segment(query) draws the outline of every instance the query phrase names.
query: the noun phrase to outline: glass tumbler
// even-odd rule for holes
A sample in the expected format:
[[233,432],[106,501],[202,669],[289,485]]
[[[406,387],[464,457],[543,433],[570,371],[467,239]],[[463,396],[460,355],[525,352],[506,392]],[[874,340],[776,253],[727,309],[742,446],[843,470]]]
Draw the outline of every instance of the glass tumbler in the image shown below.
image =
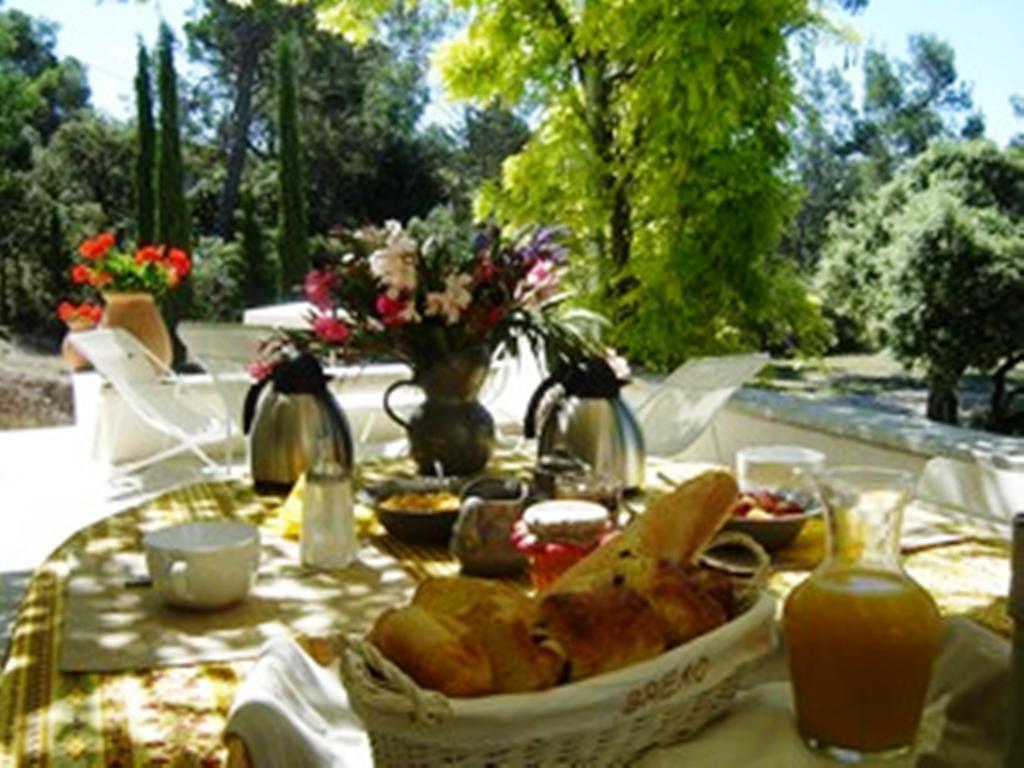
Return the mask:
[[912,475],[901,471],[866,467],[845,467],[821,472],[818,485],[826,509],[828,550],[825,558],[816,570],[788,596],[784,609],[783,622],[799,733],[809,746],[845,763],[903,755],[912,747],[921,717],[933,661],[940,644],[941,621],[933,599],[903,570],[899,558],[899,538],[903,512],[912,491]]

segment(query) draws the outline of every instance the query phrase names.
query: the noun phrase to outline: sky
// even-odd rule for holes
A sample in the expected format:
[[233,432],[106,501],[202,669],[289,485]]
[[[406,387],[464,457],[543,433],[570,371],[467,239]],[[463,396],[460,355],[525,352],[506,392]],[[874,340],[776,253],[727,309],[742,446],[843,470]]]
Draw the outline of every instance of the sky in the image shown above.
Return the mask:
[[[833,47],[822,53],[822,61],[851,61],[848,72],[857,94],[860,81],[860,61],[864,46],[870,45],[897,59],[907,57],[907,35],[916,32],[930,32],[953,45],[959,77],[973,86],[974,104],[984,112],[988,136],[1004,146],[1015,133],[1024,133],[1024,121],[1014,118],[1008,99],[1012,94],[1024,94],[1024,44],[1019,33],[1024,27],[1024,0],[871,0],[867,9],[858,15],[834,14],[858,33],[860,48]],[[140,37],[152,47],[161,17],[180,33],[194,0],[0,0],[0,8],[16,8],[30,14],[48,18],[59,23],[58,54],[76,57],[87,66],[94,105],[115,117],[126,118],[132,114],[132,78],[134,73],[136,40]],[[458,112],[440,101],[429,108],[426,121],[444,122]],[[179,61],[186,77],[191,72],[180,55]]]

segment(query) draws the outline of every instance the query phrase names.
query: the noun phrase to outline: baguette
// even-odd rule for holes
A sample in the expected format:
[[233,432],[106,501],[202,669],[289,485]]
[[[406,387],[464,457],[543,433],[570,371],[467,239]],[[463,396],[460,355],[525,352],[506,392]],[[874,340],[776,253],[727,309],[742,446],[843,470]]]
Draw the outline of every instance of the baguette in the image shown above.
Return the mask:
[[615,571],[617,562],[625,558],[639,557],[656,561],[665,560],[678,565],[687,565],[695,562],[705,547],[726,522],[731,504],[738,494],[738,487],[732,475],[725,470],[710,470],[691,479],[653,501],[644,514],[632,521],[619,535],[586,556],[554,580],[541,594],[587,590]]

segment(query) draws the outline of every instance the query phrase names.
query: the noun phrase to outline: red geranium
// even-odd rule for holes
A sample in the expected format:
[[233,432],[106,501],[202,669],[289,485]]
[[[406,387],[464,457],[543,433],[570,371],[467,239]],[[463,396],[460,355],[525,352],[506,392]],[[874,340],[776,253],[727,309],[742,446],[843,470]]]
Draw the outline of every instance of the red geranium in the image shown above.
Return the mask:
[[77,305],[67,301],[63,301],[58,306],[57,312],[60,319],[68,325],[82,325],[95,326],[100,322],[103,310],[102,306],[88,302],[83,302]]

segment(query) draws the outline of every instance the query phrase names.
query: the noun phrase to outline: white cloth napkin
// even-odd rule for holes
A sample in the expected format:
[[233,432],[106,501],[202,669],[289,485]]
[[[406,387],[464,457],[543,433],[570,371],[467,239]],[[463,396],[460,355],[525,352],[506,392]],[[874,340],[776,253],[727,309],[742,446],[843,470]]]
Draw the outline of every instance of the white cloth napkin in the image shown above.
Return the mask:
[[252,768],[360,768],[372,766],[369,740],[362,724],[350,708],[347,695],[339,676],[337,662],[330,667],[320,667],[292,639],[281,638],[270,641],[264,646],[256,663],[239,688],[229,714],[226,731],[241,738],[247,748]]

